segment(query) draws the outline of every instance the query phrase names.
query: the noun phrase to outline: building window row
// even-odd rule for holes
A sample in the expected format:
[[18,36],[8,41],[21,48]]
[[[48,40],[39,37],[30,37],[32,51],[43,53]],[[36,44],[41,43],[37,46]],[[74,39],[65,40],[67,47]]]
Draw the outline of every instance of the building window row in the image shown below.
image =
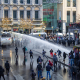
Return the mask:
[[[8,0],[4,0],[4,3],[8,3],[10,1]],[[27,4],[30,4],[30,0],[26,0]],[[24,3],[23,0],[20,0],[20,3],[23,4]],[[13,0],[13,3],[17,3],[17,0]],[[38,0],[35,0],[35,4],[38,4]]]
[[[18,16],[17,11],[18,10],[13,10],[13,19],[16,20],[17,18],[17,14]],[[7,18],[8,18],[8,12],[9,14],[8,10],[4,10],[4,17]],[[24,18],[24,11],[22,9],[20,12],[20,18]],[[26,13],[28,19],[29,18],[31,17],[31,11],[27,11],[27,15]],[[35,11],[35,19],[38,19],[38,15],[39,17],[38,12],[40,11]]]
[[[71,7],[71,0],[67,0],[67,7]],[[76,0],[73,0],[73,7],[76,7]]]
[[[73,15],[72,14],[71,16],[73,16],[73,22],[74,24],[76,21],[76,11],[73,11]],[[70,23],[70,17],[70,11],[67,11],[67,23]]]

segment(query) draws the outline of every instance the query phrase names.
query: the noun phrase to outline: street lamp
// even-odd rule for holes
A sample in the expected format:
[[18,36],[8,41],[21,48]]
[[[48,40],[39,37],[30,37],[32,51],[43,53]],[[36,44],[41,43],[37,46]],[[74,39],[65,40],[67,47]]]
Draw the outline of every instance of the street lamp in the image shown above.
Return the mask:
[[33,25],[32,27],[32,36],[33,34]]
[[52,36],[53,34],[53,25],[52,27]]

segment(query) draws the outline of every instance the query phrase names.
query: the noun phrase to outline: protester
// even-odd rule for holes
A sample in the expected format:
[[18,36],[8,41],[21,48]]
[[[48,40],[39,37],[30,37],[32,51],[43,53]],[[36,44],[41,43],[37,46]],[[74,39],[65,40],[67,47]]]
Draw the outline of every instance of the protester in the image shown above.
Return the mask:
[[56,51],[53,56],[54,66],[55,68],[55,63],[57,68],[57,64],[58,58],[57,60]]
[[50,71],[52,68],[52,71],[53,71],[52,67],[49,65],[49,62],[47,66],[46,65],[47,77],[48,80],[48,73],[49,75],[49,79],[51,79]]
[[41,62],[41,64],[43,60],[40,55],[37,59],[37,63]]
[[45,55],[46,51],[44,51],[44,48],[42,52],[43,58]]
[[58,51],[58,56],[60,59],[61,55],[61,51],[58,49],[57,53]]
[[49,64],[52,68],[53,64],[49,59]]
[[17,52],[18,54],[18,48],[17,47],[15,48],[16,56],[18,56]]
[[72,78],[76,79],[77,70],[76,69],[73,63],[73,66],[71,68],[71,72],[72,80],[74,79]]
[[79,71],[80,69],[80,58],[78,61]]
[[65,64],[66,53],[64,52],[63,52],[63,60]]
[[53,50],[51,48],[50,53],[51,57],[53,57]]
[[4,75],[4,70],[0,64],[0,80],[1,80],[1,78],[2,76],[4,80],[5,80]]
[[33,53],[30,49],[29,55],[30,53],[30,58],[33,58]]
[[27,49],[24,45],[23,49],[24,57],[25,55],[25,51],[26,53]]
[[37,66],[38,74],[38,80],[39,80],[39,79],[42,75],[42,66],[40,61]]
[[36,74],[33,69],[31,73],[32,80],[36,80],[35,79]]
[[8,61],[7,60],[5,64],[6,72],[7,76],[9,76],[10,65]]

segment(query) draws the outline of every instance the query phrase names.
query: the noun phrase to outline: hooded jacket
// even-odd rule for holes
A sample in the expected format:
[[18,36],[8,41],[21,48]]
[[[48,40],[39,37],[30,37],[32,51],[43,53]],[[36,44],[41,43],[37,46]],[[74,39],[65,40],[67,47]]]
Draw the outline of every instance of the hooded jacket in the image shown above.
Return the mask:
[[53,61],[58,61],[57,56],[55,55],[53,55]]

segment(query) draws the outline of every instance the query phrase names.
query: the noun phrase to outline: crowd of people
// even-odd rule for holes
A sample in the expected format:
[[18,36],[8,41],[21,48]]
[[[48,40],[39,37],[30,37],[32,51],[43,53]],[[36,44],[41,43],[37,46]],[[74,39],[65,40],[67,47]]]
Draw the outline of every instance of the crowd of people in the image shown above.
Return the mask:
[[[80,43],[79,40],[79,39],[74,40],[71,36],[70,39],[66,36],[56,36],[52,35],[54,36],[50,35],[49,36],[48,35],[46,39],[50,41],[57,42],[55,43],[61,44],[65,46],[70,46],[73,45],[73,47],[76,43],[76,45]],[[66,45],[66,44],[67,44],[68,45]]]

